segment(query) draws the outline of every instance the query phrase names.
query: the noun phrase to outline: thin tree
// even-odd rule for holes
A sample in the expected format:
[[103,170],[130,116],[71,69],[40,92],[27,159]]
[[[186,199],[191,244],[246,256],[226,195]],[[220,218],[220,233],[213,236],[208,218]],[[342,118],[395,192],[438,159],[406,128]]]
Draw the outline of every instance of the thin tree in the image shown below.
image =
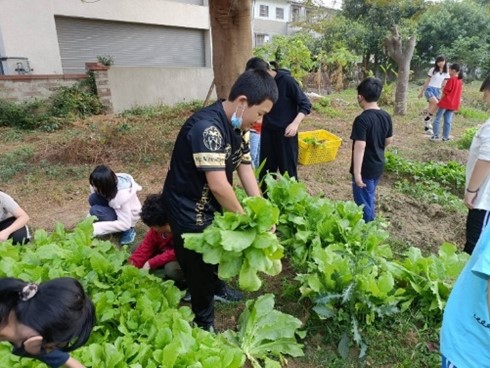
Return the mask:
[[214,81],[218,98],[227,98],[230,90],[233,83],[240,73],[244,71],[246,61],[251,57],[252,53],[251,5],[251,1],[235,0],[209,0],[209,8],[211,25],[213,56]]
[[407,100],[410,71],[410,65],[413,55],[416,42],[416,35],[414,34],[408,38],[403,39],[403,38],[399,31],[398,26],[394,25],[390,30],[391,33],[385,38],[384,43],[388,54],[395,62],[398,68],[397,83],[395,95],[394,115],[405,115],[407,110]]

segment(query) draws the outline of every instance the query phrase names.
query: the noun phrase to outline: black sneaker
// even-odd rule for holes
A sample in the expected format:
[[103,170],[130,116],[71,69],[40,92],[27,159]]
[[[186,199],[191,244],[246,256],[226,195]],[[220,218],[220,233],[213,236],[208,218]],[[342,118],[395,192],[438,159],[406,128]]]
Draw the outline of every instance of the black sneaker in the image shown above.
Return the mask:
[[233,302],[237,302],[242,300],[244,296],[241,292],[226,285],[220,292],[215,294],[214,296],[214,300],[218,302],[228,303]]

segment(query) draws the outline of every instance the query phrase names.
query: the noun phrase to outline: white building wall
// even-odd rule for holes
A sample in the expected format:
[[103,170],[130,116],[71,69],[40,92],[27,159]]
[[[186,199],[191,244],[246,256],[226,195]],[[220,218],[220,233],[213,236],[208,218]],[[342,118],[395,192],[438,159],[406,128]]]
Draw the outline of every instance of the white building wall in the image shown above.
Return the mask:
[[[291,17],[290,12],[290,2],[285,0],[276,0],[278,1],[270,0],[253,0],[253,13],[252,18],[255,19],[267,20],[288,23]],[[269,17],[264,17],[260,16],[260,5],[265,5],[269,7]],[[276,8],[284,8],[284,19],[276,19]]]
[[7,57],[27,57],[34,74],[62,74],[62,69],[54,16],[78,17],[105,20],[130,22],[210,30],[208,6],[193,5],[163,0],[101,0],[96,2],[86,3],[79,0],[0,0],[0,56]]

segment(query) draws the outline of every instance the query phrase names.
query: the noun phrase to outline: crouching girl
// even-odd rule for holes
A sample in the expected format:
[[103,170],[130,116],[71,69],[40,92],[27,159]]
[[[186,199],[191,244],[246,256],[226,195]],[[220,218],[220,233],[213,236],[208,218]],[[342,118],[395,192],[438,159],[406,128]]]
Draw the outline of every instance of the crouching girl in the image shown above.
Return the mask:
[[82,364],[73,358],[68,353],[83,345],[88,339],[95,323],[95,308],[78,281],[72,278],[59,278],[44,282],[40,284],[28,283],[16,278],[0,278],[0,341],[9,341],[13,346],[12,353],[19,356],[37,359],[52,367],[83,368]]

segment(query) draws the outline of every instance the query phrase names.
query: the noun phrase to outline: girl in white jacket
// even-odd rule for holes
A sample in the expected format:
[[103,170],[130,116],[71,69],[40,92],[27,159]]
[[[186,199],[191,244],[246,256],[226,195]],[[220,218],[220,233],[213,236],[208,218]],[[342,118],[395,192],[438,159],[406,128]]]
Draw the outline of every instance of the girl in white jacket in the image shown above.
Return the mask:
[[136,193],[142,190],[142,187],[136,183],[131,175],[124,173],[119,173],[115,174],[110,168],[104,165],[99,165],[94,169],[89,178],[91,188],[91,194],[89,197],[90,211],[90,215],[97,217],[97,222],[94,223],[94,236],[103,235],[112,233],[121,232],[120,244],[129,244],[133,242],[136,235],[134,227],[140,216],[141,204]]

